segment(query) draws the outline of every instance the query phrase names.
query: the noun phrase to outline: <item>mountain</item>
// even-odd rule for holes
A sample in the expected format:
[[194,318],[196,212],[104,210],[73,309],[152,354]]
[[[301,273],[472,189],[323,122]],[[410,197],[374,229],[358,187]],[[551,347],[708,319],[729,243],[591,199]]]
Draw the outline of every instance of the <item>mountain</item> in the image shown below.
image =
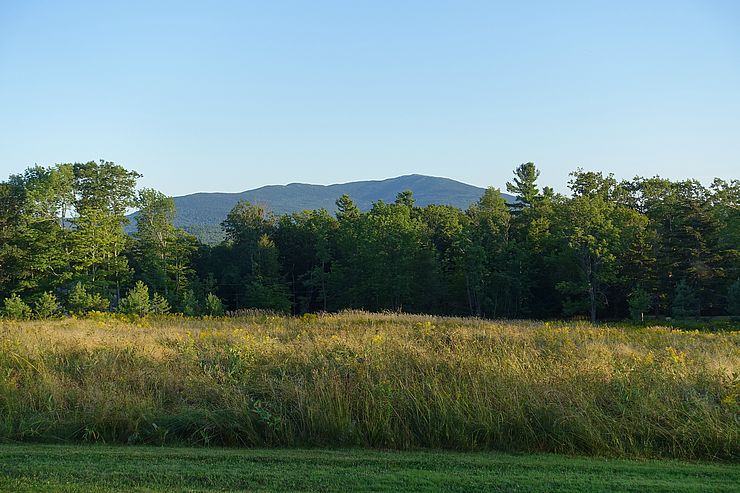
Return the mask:
[[[377,201],[393,202],[400,191],[412,190],[416,205],[423,206],[430,204],[445,204],[465,209],[480,198],[485,189],[445,178],[414,174],[382,180],[362,181],[329,185],[316,185],[297,183],[285,185],[271,185],[236,193],[196,193],[174,198],[177,213],[175,224],[188,230],[204,241],[213,242],[219,239],[220,224],[228,213],[239,200],[246,200],[254,204],[263,205],[276,214],[290,213],[310,209],[324,208],[335,213],[335,201],[343,194],[348,194],[362,210],[367,210]],[[512,196],[503,193],[505,200],[513,200]]]

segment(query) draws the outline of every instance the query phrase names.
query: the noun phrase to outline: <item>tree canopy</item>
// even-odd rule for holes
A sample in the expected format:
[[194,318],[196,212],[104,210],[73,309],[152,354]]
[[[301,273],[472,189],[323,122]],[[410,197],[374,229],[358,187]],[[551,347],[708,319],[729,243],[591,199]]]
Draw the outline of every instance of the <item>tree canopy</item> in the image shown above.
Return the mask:
[[[234,310],[257,308],[297,314],[351,308],[486,317],[587,317],[593,320],[652,316],[738,315],[740,287],[740,181],[716,179],[707,187],[695,180],[673,181],[656,177],[618,181],[613,175],[579,169],[571,175],[568,197],[536,183],[541,173],[531,161],[518,166],[506,189],[517,197],[508,205],[498,189],[490,188],[465,210],[445,205],[417,206],[411,191],[404,191],[391,203],[378,201],[364,213],[347,194],[337,198],[336,216],[323,209],[276,216],[263,206],[240,201],[222,222],[223,241],[208,246],[174,225],[175,207],[172,198],[152,189],[137,189],[139,174],[109,161],[33,166],[0,182],[0,298],[7,316],[39,318],[109,309],[134,314],[178,312],[190,315],[215,315]],[[138,208],[135,233],[126,234],[127,212]]]

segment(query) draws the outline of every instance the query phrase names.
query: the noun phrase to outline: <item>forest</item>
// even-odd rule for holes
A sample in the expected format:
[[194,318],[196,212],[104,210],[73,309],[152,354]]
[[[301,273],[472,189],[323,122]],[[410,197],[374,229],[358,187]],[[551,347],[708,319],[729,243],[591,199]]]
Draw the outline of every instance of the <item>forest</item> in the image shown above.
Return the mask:
[[[377,202],[365,213],[346,195],[337,198],[337,214],[322,209],[278,216],[260,205],[240,201],[222,222],[225,240],[216,246],[201,244],[193,235],[174,226],[174,199],[155,190],[137,188],[138,173],[108,161],[32,166],[0,183],[0,297],[3,315],[8,318],[46,318],[97,311],[115,311],[132,314],[179,313],[187,316],[218,315],[256,309],[292,314],[353,309],[492,318],[579,318],[593,321],[665,317],[682,318],[740,316],[740,181],[715,178],[707,187],[697,180],[674,181],[656,177],[618,181],[613,175],[580,169],[571,173],[568,196],[538,183],[539,171],[532,162],[518,166],[505,189],[516,197],[513,203],[506,202],[497,188],[491,188],[466,210],[444,205],[416,206],[411,192],[401,192],[393,203]],[[138,210],[133,234],[127,234],[127,212]]]

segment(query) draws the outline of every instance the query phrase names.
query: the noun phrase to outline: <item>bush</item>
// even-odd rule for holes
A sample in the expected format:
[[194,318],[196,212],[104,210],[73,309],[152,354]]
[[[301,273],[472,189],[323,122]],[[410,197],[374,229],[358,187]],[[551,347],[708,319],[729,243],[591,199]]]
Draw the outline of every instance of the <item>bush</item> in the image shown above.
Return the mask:
[[56,296],[52,293],[48,292],[44,292],[36,301],[34,305],[34,313],[37,318],[44,319],[51,318],[59,314],[61,308]]
[[697,317],[700,312],[700,308],[699,301],[691,287],[683,279],[676,287],[672,308],[672,315],[676,318],[690,318]]
[[3,313],[5,317],[17,320],[26,320],[30,318],[32,312],[30,306],[25,303],[17,294],[14,294],[4,300],[4,306]]
[[81,282],[77,282],[68,295],[67,305],[69,310],[72,314],[83,315],[91,311],[107,311],[110,307],[110,302],[99,294],[89,294]]
[[216,295],[209,293],[206,298],[205,303],[205,310],[207,315],[214,316],[223,316],[225,311],[224,306],[220,299]]
[[138,281],[133,288],[129,290],[127,296],[120,300],[118,311],[125,314],[143,316],[150,312],[150,299],[148,287],[141,281]]
[[650,308],[650,296],[645,290],[638,288],[629,295],[628,302],[630,315],[633,320],[642,321],[644,313]]
[[170,312],[171,308],[169,302],[162,296],[158,293],[155,293],[152,297],[149,307],[150,313],[155,314],[165,314]]
[[180,307],[183,315],[188,316],[196,316],[199,312],[199,308],[198,301],[195,296],[194,292],[190,289],[182,290],[180,302]]

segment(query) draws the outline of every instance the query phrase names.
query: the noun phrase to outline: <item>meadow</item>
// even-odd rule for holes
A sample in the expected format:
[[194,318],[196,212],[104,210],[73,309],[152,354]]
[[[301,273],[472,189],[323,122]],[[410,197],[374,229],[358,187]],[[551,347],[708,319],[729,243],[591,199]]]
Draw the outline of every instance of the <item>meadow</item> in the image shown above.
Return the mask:
[[231,318],[193,318],[166,316],[137,318],[106,314],[47,321],[0,321],[0,442],[21,442],[183,445],[245,447],[334,447],[392,449],[452,449],[462,451],[546,452],[615,457],[737,461],[740,457],[740,332],[729,330],[714,332],[684,331],[661,326],[593,325],[583,322],[500,321],[357,312],[290,317],[254,312]]

